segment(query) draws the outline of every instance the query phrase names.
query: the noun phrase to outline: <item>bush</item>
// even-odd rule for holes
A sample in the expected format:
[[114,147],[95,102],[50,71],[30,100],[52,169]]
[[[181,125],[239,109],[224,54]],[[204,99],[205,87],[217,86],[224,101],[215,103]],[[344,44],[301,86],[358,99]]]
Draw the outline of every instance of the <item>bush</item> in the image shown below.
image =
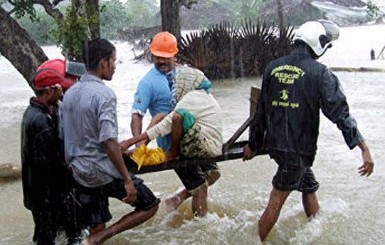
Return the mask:
[[192,32],[185,37],[180,39],[178,47],[179,48],[178,59],[179,62],[200,69],[211,79],[256,76],[262,74],[268,63],[272,60],[289,53],[292,49],[293,27],[288,27],[281,30],[275,28],[259,22],[254,24],[250,21],[246,21],[239,27],[235,27],[231,23],[225,22],[210,27],[199,32]]

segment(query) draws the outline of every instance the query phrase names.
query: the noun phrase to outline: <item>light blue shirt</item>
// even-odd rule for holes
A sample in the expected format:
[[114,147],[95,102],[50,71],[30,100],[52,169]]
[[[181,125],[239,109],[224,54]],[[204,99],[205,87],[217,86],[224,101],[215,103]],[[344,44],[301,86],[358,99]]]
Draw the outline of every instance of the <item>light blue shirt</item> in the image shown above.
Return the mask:
[[[169,114],[170,110],[171,100],[171,92],[169,84],[166,75],[154,67],[142,78],[142,79],[138,85],[137,90],[134,96],[134,102],[132,108],[132,113],[138,113],[143,116],[146,114],[148,109],[152,117],[159,113]],[[157,145],[167,151],[170,146],[171,140],[167,137],[157,137]]]
[[64,141],[66,161],[71,167],[75,180],[82,185],[89,187],[97,187],[109,183],[115,178],[121,177],[118,171],[110,160],[103,146],[103,142],[110,139],[117,139],[118,135],[118,131],[116,107],[116,97],[114,92],[108,87],[103,82],[100,78],[85,73],[76,84],[66,91],[60,109],[62,133]]
[[157,69],[154,66],[142,79],[138,85],[136,92],[134,96],[134,103],[132,107],[132,112],[141,114],[143,117],[146,113],[148,109],[152,117],[159,113],[163,113],[167,114],[170,112],[171,94],[170,88],[165,74],[161,72]]

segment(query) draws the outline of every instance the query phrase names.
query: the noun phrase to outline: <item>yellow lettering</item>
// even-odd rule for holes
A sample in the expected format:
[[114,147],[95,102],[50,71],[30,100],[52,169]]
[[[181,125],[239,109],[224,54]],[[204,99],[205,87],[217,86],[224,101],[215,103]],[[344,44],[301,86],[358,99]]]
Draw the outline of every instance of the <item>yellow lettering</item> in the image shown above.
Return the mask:
[[279,72],[284,71],[288,71],[293,72],[297,75],[297,79],[298,78],[304,75],[306,73],[300,68],[295,66],[289,65],[285,65],[277,67],[276,68],[272,70],[271,75],[273,75]]
[[286,84],[294,84],[295,80],[296,80],[300,77],[299,76],[298,74],[293,74],[277,72],[277,73],[274,74],[274,78],[275,77],[278,79],[279,83]]
[[289,107],[293,109],[299,108],[299,103],[287,102],[274,100],[273,102],[272,100],[272,106],[277,107],[277,106],[282,107]]
[[279,105],[279,106],[286,107],[290,106],[289,105],[289,102],[281,102],[280,100]]

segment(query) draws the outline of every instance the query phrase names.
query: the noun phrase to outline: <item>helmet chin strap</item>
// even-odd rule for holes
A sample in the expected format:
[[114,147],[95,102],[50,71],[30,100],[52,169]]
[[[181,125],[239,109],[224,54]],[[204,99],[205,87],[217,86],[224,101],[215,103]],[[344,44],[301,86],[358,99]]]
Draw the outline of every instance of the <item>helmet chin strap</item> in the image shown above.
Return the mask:
[[328,43],[330,44],[326,44],[326,47],[322,53],[318,56],[316,57],[319,58],[323,55],[324,55],[324,54],[328,49],[332,47],[332,43]]

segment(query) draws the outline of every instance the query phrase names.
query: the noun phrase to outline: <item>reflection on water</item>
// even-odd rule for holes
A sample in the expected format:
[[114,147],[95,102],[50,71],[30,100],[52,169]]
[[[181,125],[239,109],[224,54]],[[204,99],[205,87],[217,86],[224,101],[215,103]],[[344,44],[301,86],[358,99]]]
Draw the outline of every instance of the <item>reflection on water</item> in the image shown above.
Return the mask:
[[[309,223],[303,212],[300,193],[292,193],[283,209],[280,217],[265,244],[384,244],[385,205],[384,157],[385,110],[383,106],[385,99],[382,92],[384,88],[384,73],[351,73],[339,72],[338,75],[348,97],[352,112],[371,149],[376,165],[374,175],[369,178],[359,177],[357,170],[361,160],[359,149],[350,152],[337,128],[323,117],[321,122],[318,154],[315,161],[314,171],[321,185],[318,192],[321,208],[319,215]],[[209,216],[199,219],[193,218],[190,208],[190,202],[184,203],[176,212],[166,213],[162,204],[158,213],[148,222],[132,230],[127,231],[105,243],[108,244],[214,244],[244,245],[261,244],[257,235],[257,222],[267,202],[271,186],[271,179],[277,166],[266,156],[260,156],[244,164],[240,159],[218,163],[222,170],[222,178],[209,189]],[[11,162],[19,165],[19,132],[21,116],[32,93],[24,81],[4,59],[0,58],[0,76],[2,83],[0,94],[0,163]],[[32,236],[33,223],[30,213],[23,206],[20,180],[6,184],[0,184],[0,245],[30,244]],[[214,81],[213,92],[223,109],[224,137],[226,141],[248,116],[250,86],[260,85],[260,78]],[[119,129],[121,139],[129,136],[130,109],[135,88],[141,76],[150,68],[146,64],[133,64],[126,55],[130,52],[127,44],[118,44],[118,53],[119,63],[113,81],[107,84],[116,91],[118,97]],[[163,198],[179,189],[182,185],[173,170],[140,175],[157,196]],[[355,62],[335,63],[331,56],[326,56],[324,60],[325,64],[353,66],[359,59],[363,60],[362,66],[370,66],[366,52],[367,45],[350,59]],[[114,217],[118,218],[128,212],[131,208],[112,199],[110,205]],[[346,60],[352,52],[349,48],[340,44],[338,52],[344,53],[344,57],[337,56],[335,60]],[[376,61],[373,66],[385,68],[385,61]],[[362,34],[355,37],[357,42],[367,37]],[[349,28],[357,33],[360,28]],[[379,30],[384,30],[384,26],[379,26]],[[345,36],[353,36],[350,31]],[[47,51],[54,54],[50,47]],[[246,139],[247,133],[240,138]],[[371,45],[379,45],[371,41]]]

